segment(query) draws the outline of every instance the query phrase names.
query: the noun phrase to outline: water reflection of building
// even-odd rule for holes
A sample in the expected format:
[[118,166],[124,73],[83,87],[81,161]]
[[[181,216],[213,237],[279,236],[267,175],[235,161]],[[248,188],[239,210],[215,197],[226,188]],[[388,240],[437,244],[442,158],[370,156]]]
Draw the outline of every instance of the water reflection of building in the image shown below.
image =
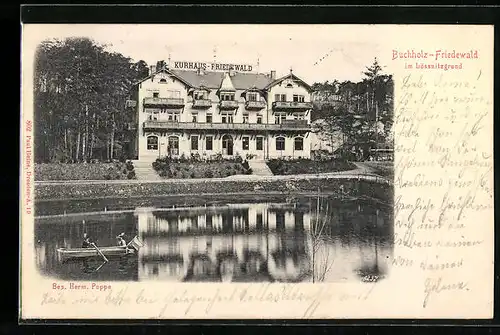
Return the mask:
[[305,233],[310,224],[310,215],[307,209],[288,204],[240,204],[207,208],[206,207],[158,211],[135,211],[138,218],[138,231],[144,241],[145,246],[139,252],[139,278],[149,278],[187,280],[226,280],[239,281],[278,280],[283,281],[294,280],[305,275],[309,269],[307,237]]
[[[97,215],[85,215],[85,220],[70,217],[46,218],[35,222],[35,243],[37,263],[42,272],[64,279],[118,280],[207,281],[320,281],[359,280],[357,273],[368,274],[374,273],[374,266],[386,272],[392,252],[392,214],[369,202],[357,201],[337,201],[325,198],[318,205],[316,199],[302,198],[287,202],[271,204],[238,204],[166,209],[140,208],[133,213]],[[80,247],[83,231],[88,231],[100,246],[115,245],[117,233],[124,231],[129,239],[138,233],[144,241],[144,246],[137,255],[123,263],[111,261],[94,274],[84,274],[80,263],[59,264],[55,253],[58,247]]]

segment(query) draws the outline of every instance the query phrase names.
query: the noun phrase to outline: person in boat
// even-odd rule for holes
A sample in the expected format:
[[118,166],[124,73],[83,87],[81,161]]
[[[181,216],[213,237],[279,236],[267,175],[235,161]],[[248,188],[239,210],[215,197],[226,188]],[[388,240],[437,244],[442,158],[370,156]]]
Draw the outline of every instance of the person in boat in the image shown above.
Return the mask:
[[84,233],[83,237],[82,248],[88,248],[92,247],[92,241],[88,235],[87,233]]
[[127,245],[127,244],[124,238],[124,233],[119,234],[116,238],[117,238],[117,245],[122,247],[126,247]]

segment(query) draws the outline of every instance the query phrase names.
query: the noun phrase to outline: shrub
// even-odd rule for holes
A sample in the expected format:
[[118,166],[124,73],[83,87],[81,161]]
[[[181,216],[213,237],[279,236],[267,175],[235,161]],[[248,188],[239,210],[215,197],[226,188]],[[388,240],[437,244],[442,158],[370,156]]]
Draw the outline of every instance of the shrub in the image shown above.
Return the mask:
[[204,174],[204,177],[207,178],[212,178],[214,177],[214,173],[210,170],[206,170]]
[[135,171],[130,171],[129,173],[128,171],[127,178],[128,179],[134,179],[136,178]]

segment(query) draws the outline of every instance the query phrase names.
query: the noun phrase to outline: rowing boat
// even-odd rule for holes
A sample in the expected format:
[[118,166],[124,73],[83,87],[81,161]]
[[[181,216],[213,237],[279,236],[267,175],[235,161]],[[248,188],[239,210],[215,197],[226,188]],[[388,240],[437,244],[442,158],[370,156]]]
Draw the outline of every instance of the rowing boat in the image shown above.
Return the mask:
[[[80,258],[101,257],[101,256],[98,250],[93,248],[58,248],[57,251],[59,258],[63,259],[76,258]],[[135,250],[124,246],[114,246],[110,247],[99,247],[100,251],[103,255],[111,257],[116,256],[124,256],[135,252]]]

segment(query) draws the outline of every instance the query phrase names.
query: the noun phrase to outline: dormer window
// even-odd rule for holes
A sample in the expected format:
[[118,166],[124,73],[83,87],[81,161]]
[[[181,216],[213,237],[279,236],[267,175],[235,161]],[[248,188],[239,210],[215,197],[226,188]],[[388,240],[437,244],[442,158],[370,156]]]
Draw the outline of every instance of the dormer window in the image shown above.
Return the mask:
[[220,98],[220,100],[225,101],[234,101],[235,95],[234,93],[221,93]]
[[208,100],[208,92],[204,91],[195,91],[193,94],[194,100]]
[[258,95],[257,93],[247,93],[247,101],[257,101]]
[[159,96],[159,92],[153,92],[153,98],[158,98]]

